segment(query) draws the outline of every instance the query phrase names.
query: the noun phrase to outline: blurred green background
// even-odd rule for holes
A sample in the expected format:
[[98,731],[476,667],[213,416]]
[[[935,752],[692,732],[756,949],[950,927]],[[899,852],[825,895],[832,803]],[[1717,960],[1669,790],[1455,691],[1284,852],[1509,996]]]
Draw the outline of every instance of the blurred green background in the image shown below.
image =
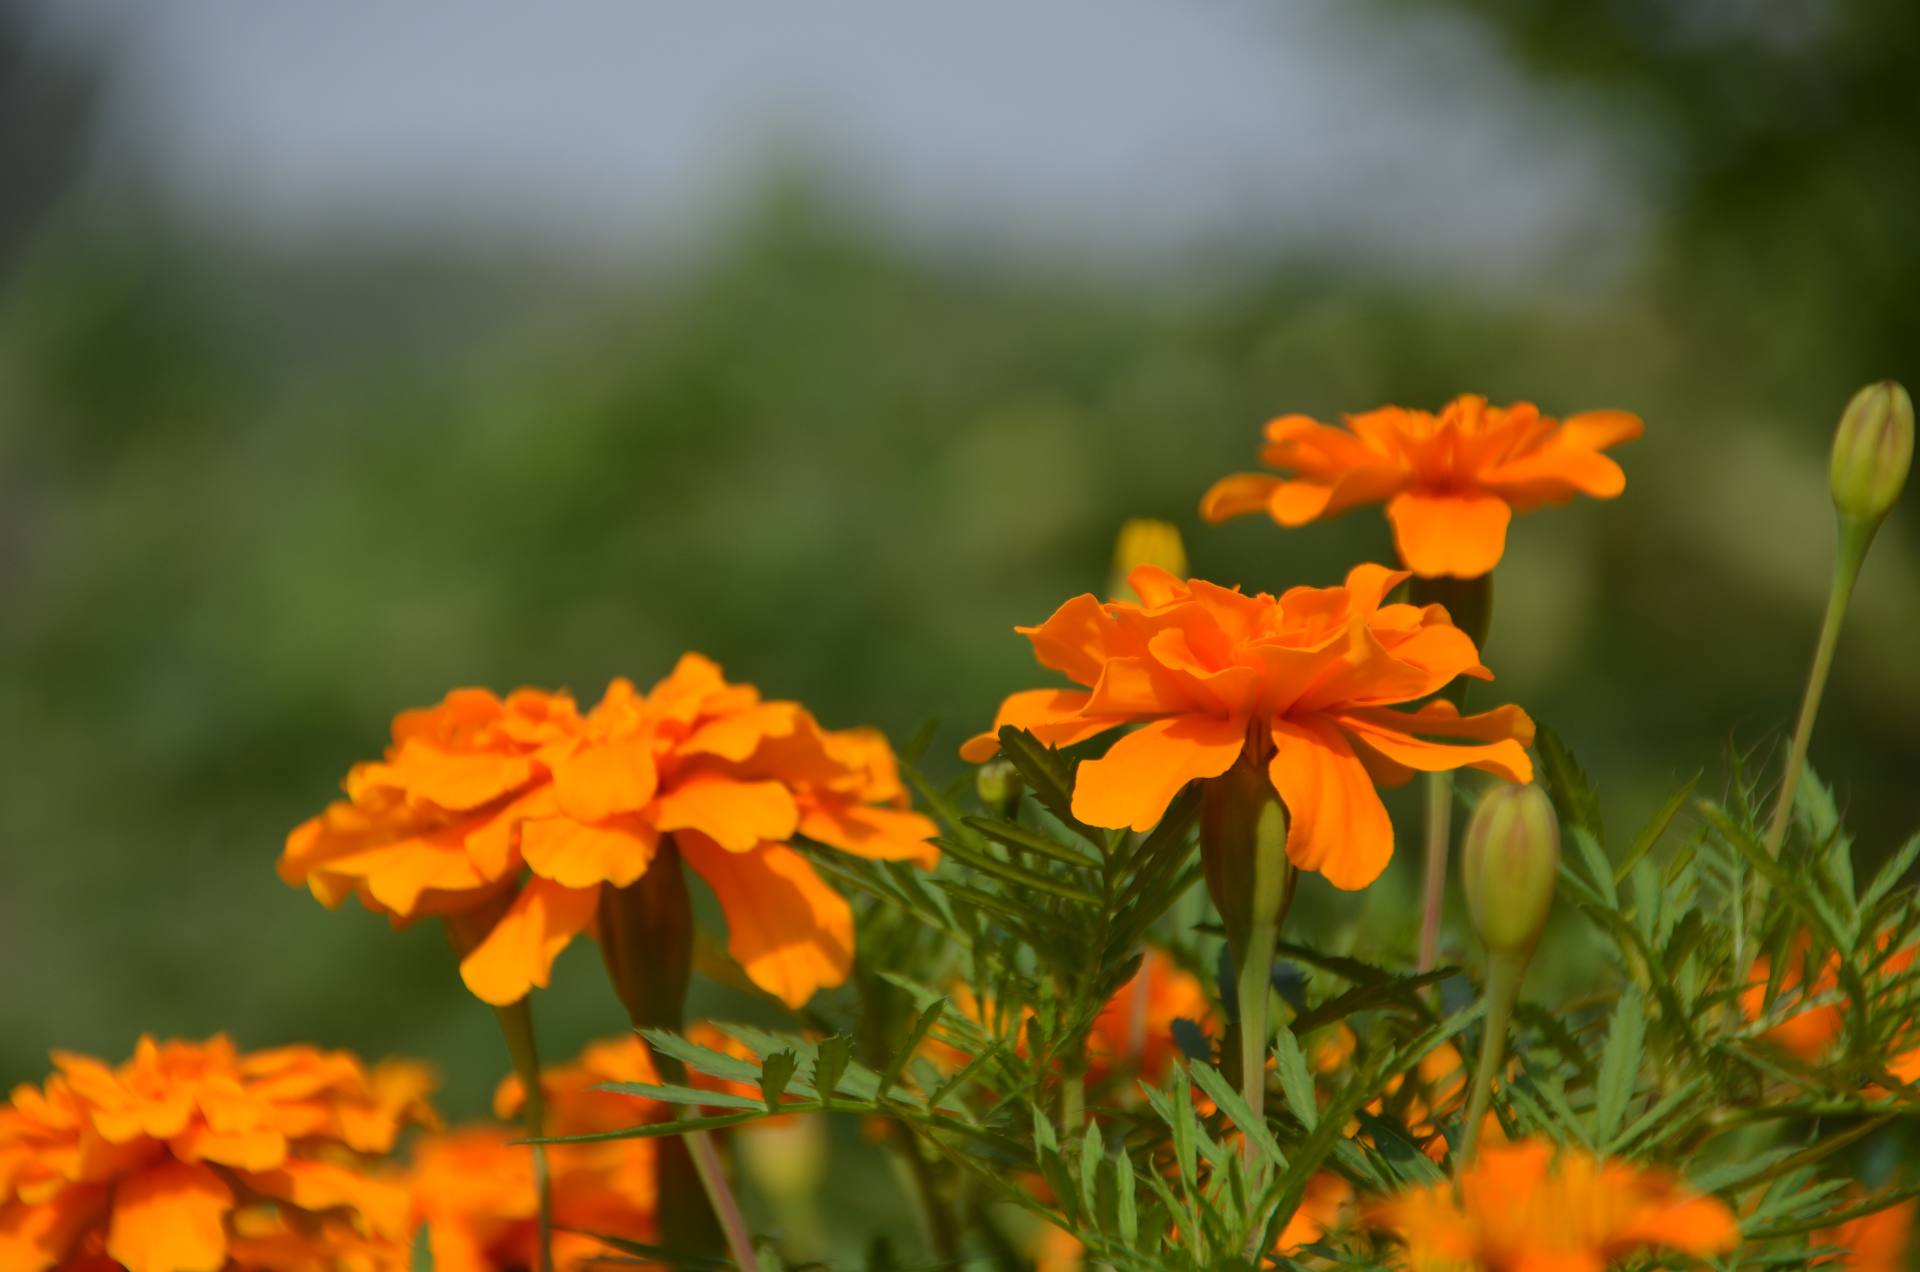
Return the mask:
[[[1502,693],[1560,730],[1608,796],[1610,827],[1624,834],[1696,768],[1722,783],[1728,748],[1767,750],[1796,707],[1832,555],[1824,453],[1840,405],[1867,379],[1920,377],[1920,102],[1909,77],[1920,7],[1860,0],[1771,6],[1410,1],[1329,7],[1238,55],[1273,66],[1428,63],[1408,96],[1349,99],[1324,151],[1263,150],[1265,98],[1221,122],[1261,158],[1260,191],[1339,181],[1328,216],[1205,223],[1179,245],[1103,243],[1102,189],[1039,228],[993,208],[951,235],[872,193],[883,181],[800,145],[769,154],[703,222],[697,245],[637,231],[581,248],[563,215],[540,230],[439,219],[443,204],[263,223],[223,212],[219,181],[177,198],[166,149],[166,87],[108,4],[67,30],[44,7],[0,6],[0,967],[0,1079],[37,1079],[53,1046],[121,1056],[141,1030],[426,1055],[447,1070],[449,1109],[473,1114],[502,1066],[489,1015],[461,993],[437,931],[391,935],[357,909],[330,914],[274,877],[281,838],[384,740],[391,715],[461,684],[565,686],[591,700],[614,674],[650,682],[687,648],[839,725],[873,721],[899,739],[936,717],[935,772],[1006,691],[1042,682],[1013,627],[1104,581],[1114,529],[1129,515],[1167,517],[1185,530],[1197,574],[1262,589],[1334,581],[1351,561],[1392,551],[1374,511],[1290,533],[1252,520],[1203,528],[1195,503],[1216,476],[1249,467],[1270,415],[1440,403],[1459,391],[1643,414],[1624,499],[1545,511],[1514,526],[1487,657]],[[1813,750],[1871,855],[1920,826],[1919,520],[1910,505],[1891,520],[1868,565]],[[1451,175],[1411,151],[1341,177],[1340,148],[1413,128],[1516,127],[1565,115],[1579,125]],[[1410,948],[1412,806],[1398,802],[1403,852],[1385,886],[1365,899],[1311,890],[1316,923],[1373,913],[1383,959]],[[553,1055],[618,1026],[584,942],[539,1005]],[[1060,68],[1059,110],[1071,113],[1079,44],[1012,25],[1003,39]],[[205,76],[299,66],[286,44],[176,72]],[[1054,130],[985,130],[1045,174]],[[1169,152],[1120,150],[1134,188],[1151,189]],[[566,82],[564,60],[497,89],[531,99]],[[1537,154],[1580,165],[1584,183],[1535,185]],[[435,93],[430,31],[415,30],[419,96]],[[871,106],[910,112],[911,76]],[[1617,202],[1590,233],[1591,190]],[[1207,73],[1167,54],[1166,81]],[[1256,173],[1220,172],[1223,201]],[[1107,141],[1098,110],[1073,125]]]

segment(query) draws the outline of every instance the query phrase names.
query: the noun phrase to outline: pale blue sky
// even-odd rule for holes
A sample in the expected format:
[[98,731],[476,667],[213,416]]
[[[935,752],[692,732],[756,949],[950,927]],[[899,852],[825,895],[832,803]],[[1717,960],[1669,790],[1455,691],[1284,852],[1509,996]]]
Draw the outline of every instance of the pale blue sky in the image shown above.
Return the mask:
[[851,200],[929,244],[1168,263],[1221,248],[1289,241],[1394,267],[1472,268],[1520,278],[1540,260],[1619,252],[1637,225],[1637,199],[1578,100],[1529,88],[1481,33],[1456,21],[1399,17],[1387,25],[1352,20],[1364,0],[975,0],[963,6],[883,0],[676,4],[621,0],[515,3],[504,0],[58,0],[43,9],[49,37],[108,50],[115,71],[100,181],[108,189],[134,171],[195,214],[229,219],[257,235],[299,238],[376,230],[523,238],[604,255],[696,237],[782,164],[824,165]]

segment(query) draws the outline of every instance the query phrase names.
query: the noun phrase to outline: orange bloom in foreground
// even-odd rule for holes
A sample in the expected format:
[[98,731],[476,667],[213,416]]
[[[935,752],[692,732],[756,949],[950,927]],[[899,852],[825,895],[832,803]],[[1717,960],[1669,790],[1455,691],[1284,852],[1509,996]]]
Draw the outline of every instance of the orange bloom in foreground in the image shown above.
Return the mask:
[[[83,1055],[55,1053],[56,1072],[43,1087],[20,1086],[0,1112],[0,1272],[30,1272],[103,1257],[134,1272],[216,1272],[268,1230],[288,1228],[281,1245],[320,1262],[318,1219],[344,1226],[358,1242],[398,1237],[407,1219],[405,1189],[367,1173],[368,1157],[389,1152],[403,1124],[430,1118],[424,1100],[432,1082],[419,1066],[387,1063],[369,1072],[351,1055],[298,1046],[240,1055],[224,1036],[196,1043],[140,1038],[133,1059],[115,1069]],[[308,1232],[304,1248],[292,1228]]]
[[1822,1256],[1815,1261],[1815,1266],[1833,1269],[1851,1269],[1857,1272],[1905,1272],[1911,1265],[1910,1255],[1914,1217],[1919,1201],[1909,1200],[1815,1233],[1810,1238],[1811,1246],[1838,1249],[1842,1254]]
[[[530,1152],[516,1129],[480,1125],[429,1138],[416,1147],[411,1183],[415,1221],[425,1223],[436,1272],[499,1272],[536,1266],[538,1207]],[[612,1253],[589,1232],[645,1242],[655,1241],[656,1181],[654,1141],[633,1139],[553,1145],[548,1148],[554,1225],[553,1248],[556,1269],[577,1269]],[[564,1137],[634,1127],[659,1115],[663,1108],[653,1101],[594,1089],[606,1082],[658,1082],[646,1045],[633,1035],[589,1045],[575,1064],[549,1068],[542,1076],[550,1134]],[[517,1078],[508,1078],[495,1093],[494,1110],[502,1119],[515,1116],[525,1091]]]
[[757,984],[794,1006],[847,976],[852,954],[852,914],[846,901],[823,882],[790,841],[800,835],[866,858],[935,863],[932,822],[908,810],[891,748],[872,730],[827,731],[793,701],[764,701],[752,686],[727,684],[716,664],[692,653],[646,695],[619,679],[585,716],[566,695],[520,689],[503,700],[483,689],[456,689],[438,706],[399,715],[385,759],[355,766],[344,782],[348,796],[289,835],[280,874],[332,906],[350,894],[399,923],[424,915],[455,915],[479,929],[461,964],[463,980],[483,1000],[504,1005],[547,983],[554,958],[594,920],[602,886],[625,887],[647,872],[670,834],[680,856],[712,887],[728,917],[730,950]]
[[1738,1242],[1738,1228],[1732,1211],[1717,1199],[1690,1192],[1666,1174],[1561,1148],[1540,1139],[1485,1147],[1457,1181],[1411,1190],[1376,1204],[1368,1214],[1369,1225],[1395,1233],[1406,1245],[1405,1267],[1421,1272],[1485,1269],[1489,1272],[1601,1272],[1611,1261],[1651,1249],[1671,1249],[1699,1257],[1728,1251]]
[[1501,558],[1512,514],[1567,501],[1579,494],[1610,500],[1624,491],[1624,472],[1602,450],[1642,435],[1641,419],[1621,411],[1590,411],[1555,421],[1527,402],[1496,408],[1477,395],[1462,395],[1437,414],[1390,406],[1345,417],[1344,430],[1301,415],[1285,415],[1268,423],[1261,462],[1292,475],[1239,474],[1220,480],[1202,497],[1201,512],[1211,523],[1263,510],[1282,526],[1294,527],[1365,504],[1384,501],[1403,563],[1420,576],[1476,577],[1492,570]]
[[961,755],[977,763],[993,756],[1001,726],[1023,727],[1044,743],[1065,746],[1129,724],[1143,725],[1078,769],[1071,811],[1092,826],[1145,830],[1156,823],[1183,785],[1223,774],[1240,758],[1263,764],[1290,817],[1286,850],[1293,863],[1349,890],[1364,887],[1379,875],[1392,854],[1393,829],[1374,786],[1404,783],[1414,772],[1476,767],[1516,782],[1531,780],[1532,721],[1515,706],[1466,717],[1441,700],[1409,713],[1388,709],[1432,695],[1460,675],[1491,680],[1470,638],[1451,624],[1443,607],[1381,603],[1406,574],[1372,564],[1353,568],[1343,586],[1249,595],[1198,580],[1184,583],[1150,565],[1137,568],[1130,581],[1141,603],[1075,597],[1037,627],[1015,629],[1030,639],[1039,662],[1085,687],[1023,691],[1005,699],[992,731],[967,741]]

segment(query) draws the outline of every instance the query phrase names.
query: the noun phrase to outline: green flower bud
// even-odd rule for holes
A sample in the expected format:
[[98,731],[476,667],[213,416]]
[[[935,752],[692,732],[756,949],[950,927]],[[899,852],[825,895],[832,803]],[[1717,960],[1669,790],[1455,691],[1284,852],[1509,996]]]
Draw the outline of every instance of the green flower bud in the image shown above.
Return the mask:
[[986,808],[998,815],[1006,815],[1020,798],[1024,784],[1016,767],[1008,760],[997,758],[981,765],[976,772],[976,795]]
[[1528,957],[1539,940],[1552,907],[1560,857],[1558,824],[1550,798],[1541,788],[1530,784],[1503,784],[1486,794],[1467,825],[1462,855],[1463,885],[1471,917],[1491,955]]
[[1878,523],[1896,504],[1908,476],[1912,458],[1914,422],[1912,402],[1906,390],[1896,381],[1884,381],[1862,388],[1849,402],[1837,429],[1831,457],[1830,484],[1835,507],[1843,517],[1866,523]]
[[1286,855],[1287,816],[1263,764],[1243,758],[1220,777],[1204,782],[1200,843],[1205,883],[1220,915],[1236,962],[1243,958],[1252,928],[1261,924],[1277,928],[1291,900],[1297,875]]

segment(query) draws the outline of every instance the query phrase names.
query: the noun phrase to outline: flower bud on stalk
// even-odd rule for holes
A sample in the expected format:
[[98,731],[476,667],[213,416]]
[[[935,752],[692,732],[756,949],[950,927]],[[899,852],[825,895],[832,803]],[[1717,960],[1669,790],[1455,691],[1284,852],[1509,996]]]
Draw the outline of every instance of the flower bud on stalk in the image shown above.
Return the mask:
[[999,816],[1007,816],[1018,801],[1024,789],[1024,784],[1018,770],[1011,762],[1000,757],[981,764],[976,773],[975,786],[977,797],[987,809]]
[[[1278,929],[1292,898],[1296,874],[1286,854],[1287,817],[1262,760],[1251,748],[1223,775],[1204,783],[1201,825],[1201,857],[1208,890],[1222,918],[1235,971],[1243,1096],[1256,1119],[1263,1118],[1270,978]],[[1254,1160],[1251,1136],[1242,1141],[1245,1163],[1251,1172]]]
[[1830,490],[1839,520],[1839,544],[1827,607],[1766,841],[1769,855],[1777,858],[1782,848],[1800,778],[1846,610],[1861,567],[1876,532],[1901,495],[1911,466],[1914,422],[1911,399],[1900,383],[1884,381],[1863,388],[1852,397],[1836,430],[1829,470]]
[[1493,1079],[1503,1059],[1508,1028],[1524,975],[1550,915],[1560,860],[1559,829],[1551,801],[1541,787],[1511,783],[1494,789],[1481,800],[1466,829],[1462,855],[1463,886],[1473,923],[1487,949],[1483,1042],[1473,1084],[1457,1166],[1470,1164],[1490,1101]]
[[1848,404],[1836,432],[1830,466],[1830,484],[1834,505],[1843,518],[1878,525],[1897,502],[1909,473],[1913,447],[1913,407],[1907,391],[1897,382],[1884,381],[1862,388]]

